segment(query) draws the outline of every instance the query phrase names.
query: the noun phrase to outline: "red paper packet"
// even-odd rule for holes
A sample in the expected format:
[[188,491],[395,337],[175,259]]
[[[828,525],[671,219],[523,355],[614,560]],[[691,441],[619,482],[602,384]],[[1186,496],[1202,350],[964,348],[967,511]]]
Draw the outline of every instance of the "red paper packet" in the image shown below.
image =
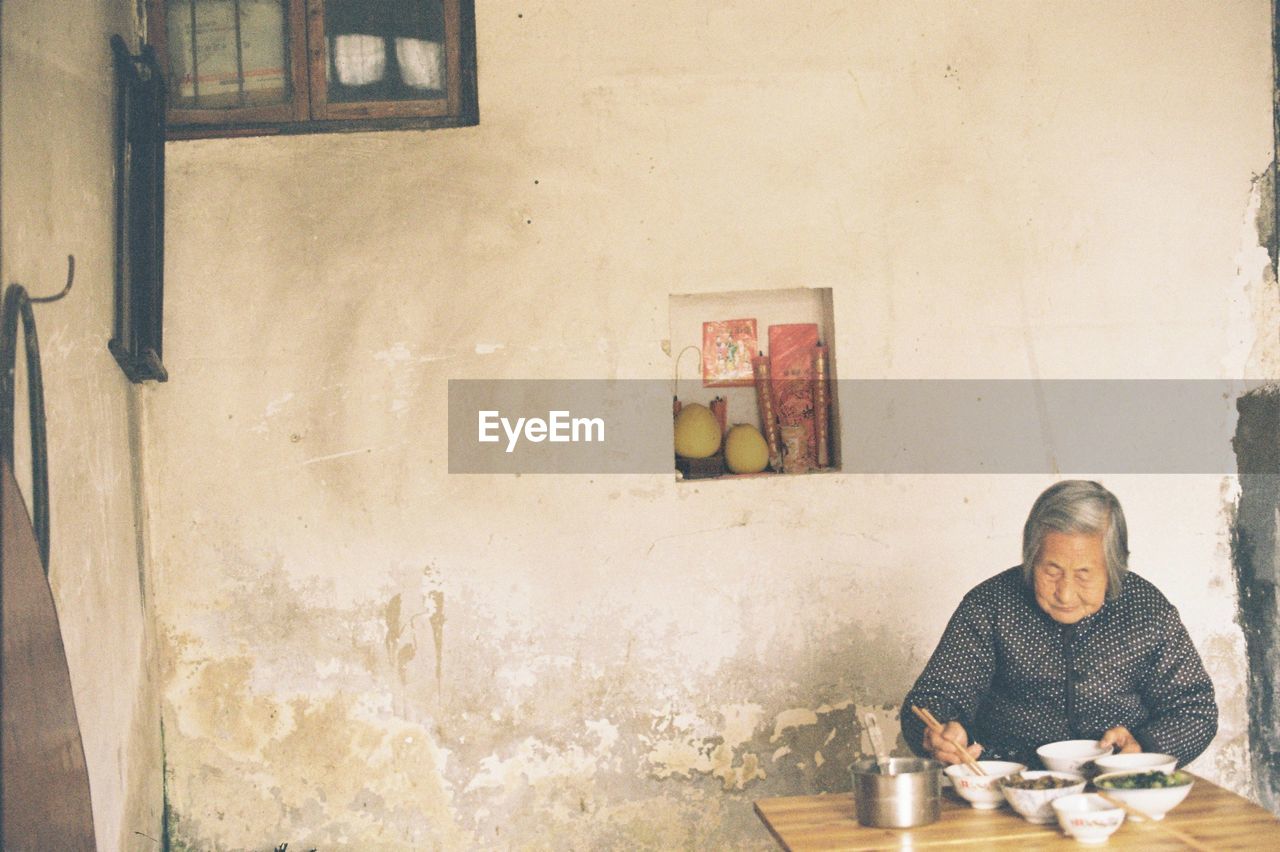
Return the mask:
[[817,438],[815,426],[814,373],[815,350],[818,344],[818,326],[812,323],[770,325],[768,331],[770,364],[772,369],[773,397],[779,427],[803,426],[806,446],[801,450],[801,458],[788,461],[788,469],[801,470],[818,467]]

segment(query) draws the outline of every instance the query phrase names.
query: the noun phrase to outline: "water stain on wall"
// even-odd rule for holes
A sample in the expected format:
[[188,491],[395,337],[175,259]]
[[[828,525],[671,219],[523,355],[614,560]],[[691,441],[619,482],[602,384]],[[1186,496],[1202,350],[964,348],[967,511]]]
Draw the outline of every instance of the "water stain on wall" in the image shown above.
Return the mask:
[[[536,634],[504,622],[466,589],[446,592],[438,569],[399,570],[400,585],[391,595],[344,607],[322,602],[332,597],[267,562],[229,588],[218,615],[190,629],[169,629],[165,716],[171,739],[170,765],[183,771],[170,777],[172,837],[194,849],[242,848],[245,826],[272,827],[254,842],[370,848],[479,848],[517,842],[524,848],[597,848],[609,838],[626,848],[750,848],[764,839],[750,801],[762,796],[849,789],[848,766],[866,752],[859,714],[874,708],[892,735],[892,713],[913,669],[898,637],[868,633],[852,623],[834,627],[819,645],[786,633],[765,653],[748,634],[715,669],[691,669],[619,603]],[[456,635],[469,637],[467,654],[448,663],[444,646],[445,624]],[[752,603],[743,601],[743,619],[759,618]]]
[[425,727],[384,715],[355,695],[279,697],[254,691],[252,662],[246,657],[205,664],[188,693],[170,696],[169,715],[182,737],[173,737],[171,759],[195,768],[194,777],[171,778],[171,837],[180,849],[242,848],[244,825],[273,825],[277,835],[260,837],[253,848],[291,841],[320,846],[382,848],[437,843],[460,849],[468,841],[451,816],[447,788],[441,784],[441,769],[448,755],[437,748]]

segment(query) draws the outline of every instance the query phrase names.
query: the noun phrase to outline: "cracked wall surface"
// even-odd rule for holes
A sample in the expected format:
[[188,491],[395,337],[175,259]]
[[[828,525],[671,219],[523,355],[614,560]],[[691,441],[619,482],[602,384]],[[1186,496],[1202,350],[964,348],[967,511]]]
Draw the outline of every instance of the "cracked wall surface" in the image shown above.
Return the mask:
[[[670,293],[814,286],[832,287],[840,376],[883,378],[1234,378],[1264,373],[1277,355],[1266,331],[1276,295],[1252,273],[1258,233],[1241,235],[1256,178],[1272,159],[1269,4],[853,4],[831,1],[806,4],[478,4],[481,125],[457,130],[181,142],[167,148],[166,388],[149,398],[152,523],[172,840],[177,848],[544,849],[772,848],[750,805],[756,797],[849,790],[848,765],[870,751],[861,719],[873,711],[902,753],[895,711],[965,590],[1018,560],[1020,525],[1045,476],[825,476],[697,483],[661,476],[448,476],[445,402],[448,379],[669,378],[667,307]],[[1231,564],[1231,476],[1102,476],[1128,510],[1134,566],[1178,606],[1218,685],[1223,730],[1193,770],[1249,794],[1247,661]],[[1231,436],[1235,403],[1224,399],[1224,435]]]

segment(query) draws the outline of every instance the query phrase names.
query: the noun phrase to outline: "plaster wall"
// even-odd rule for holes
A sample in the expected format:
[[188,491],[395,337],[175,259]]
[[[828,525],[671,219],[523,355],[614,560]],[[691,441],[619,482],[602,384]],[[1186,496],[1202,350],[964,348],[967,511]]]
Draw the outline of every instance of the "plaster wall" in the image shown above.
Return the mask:
[[[136,26],[132,2],[62,2],[53,16],[47,3],[6,0],[0,13],[3,48],[0,72],[0,208],[1,281],[22,283],[32,296],[53,295],[65,285],[68,254],[76,257],[75,285],[63,301],[34,307],[40,341],[47,423],[51,528],[50,579],[64,642],[89,773],[96,839],[102,849],[160,849],[162,797],[159,696],[154,675],[143,563],[140,437],[143,415],[138,397],[107,351],[114,299],[113,84],[109,36],[119,34],[132,43]],[[17,472],[26,494],[30,494],[25,363],[20,353],[17,411]]]
[[[848,789],[846,766],[866,751],[859,711],[891,717],[965,589],[1017,560],[1022,519],[1047,476],[831,476],[695,484],[664,476],[448,476],[445,389],[453,378],[668,378],[668,294],[807,286],[832,288],[842,378],[1232,378],[1270,375],[1275,291],[1258,248],[1256,179],[1272,161],[1269,2],[893,3],[478,3],[481,125],[458,130],[178,142],[168,146],[166,356],[171,382],[146,389],[146,449],[173,844],[206,850],[270,848],[771,848],[749,804],[761,796]],[[1231,576],[1229,476],[1104,476],[1129,511],[1134,566],[1177,604],[1219,687],[1222,731],[1194,770],[1248,794],[1246,659]]]

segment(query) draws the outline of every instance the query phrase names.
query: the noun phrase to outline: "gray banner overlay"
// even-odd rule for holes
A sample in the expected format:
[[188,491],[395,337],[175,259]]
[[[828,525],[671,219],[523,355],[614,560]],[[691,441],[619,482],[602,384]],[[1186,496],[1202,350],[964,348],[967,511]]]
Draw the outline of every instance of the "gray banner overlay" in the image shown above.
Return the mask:
[[[1237,400],[1245,394],[1276,393],[1274,383],[1206,380],[843,380],[832,388],[832,432],[837,436],[840,470],[846,473],[1199,474],[1276,473],[1280,470],[1240,470],[1233,447]],[[449,472],[454,473],[673,473],[672,385],[660,380],[455,380],[449,382]],[[759,424],[750,390],[731,402],[728,421]],[[718,390],[698,389],[693,393],[681,385],[682,400],[706,403]]]

